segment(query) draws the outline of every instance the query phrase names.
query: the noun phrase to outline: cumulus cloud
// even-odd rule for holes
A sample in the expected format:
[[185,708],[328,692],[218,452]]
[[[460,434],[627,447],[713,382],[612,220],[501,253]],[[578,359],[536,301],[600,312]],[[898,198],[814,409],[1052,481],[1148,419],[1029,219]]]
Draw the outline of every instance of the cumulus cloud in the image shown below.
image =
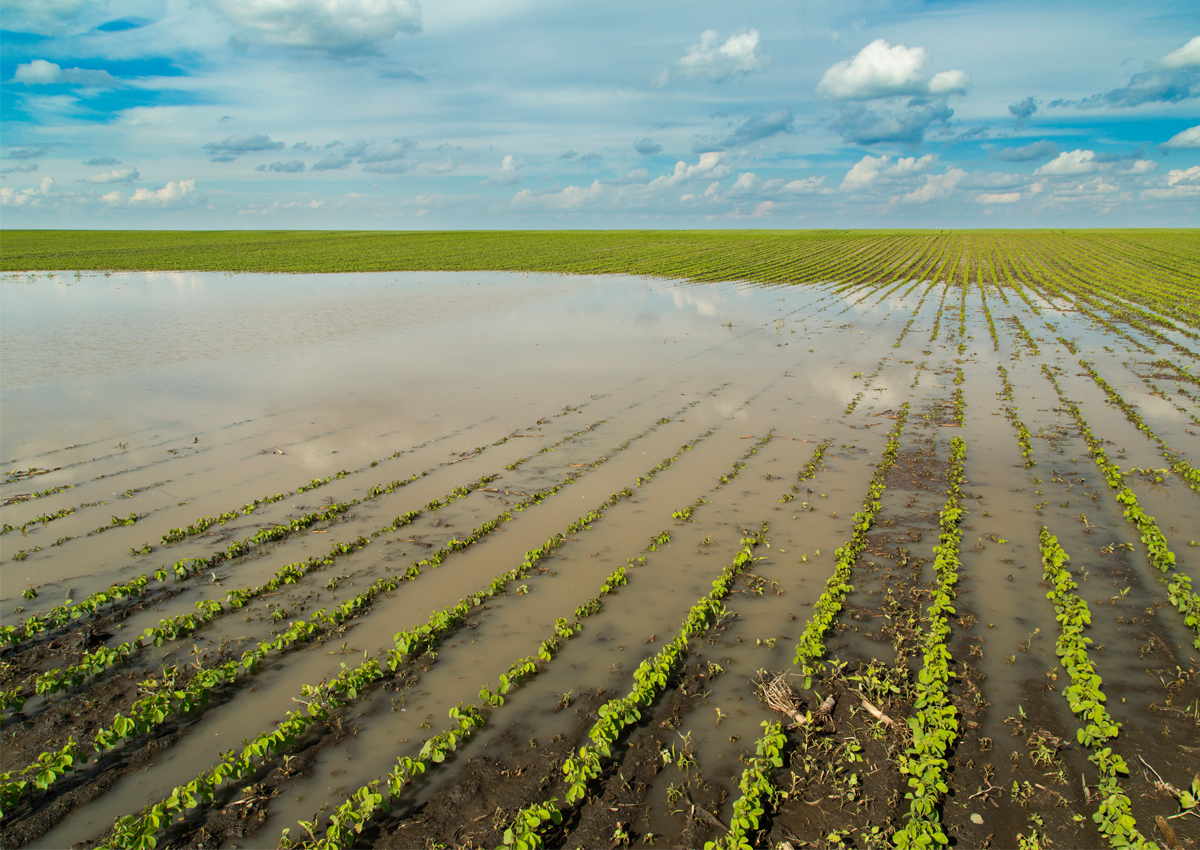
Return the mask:
[[[676,75],[685,78],[706,80],[719,83],[724,82],[736,76],[743,76],[761,70],[768,59],[761,49],[759,30],[751,29],[745,32],[731,36],[722,44],[717,30],[707,30],[702,33],[700,42],[691,46],[687,54],[677,62]],[[672,77],[670,71],[663,71],[655,83],[664,84]]]
[[912,191],[901,195],[899,199],[901,203],[926,203],[946,198],[955,191],[958,185],[967,175],[966,171],[952,167],[947,169],[945,173],[938,175],[925,175],[924,184]]
[[428,162],[424,164],[424,170],[433,173],[447,173],[451,171],[456,167],[456,163],[452,159],[448,158],[444,160],[436,162]]
[[[384,147],[359,154],[359,162],[365,164],[390,162],[404,158],[406,151],[413,149],[417,144],[410,140],[395,140]],[[347,157],[355,154],[346,152]]]
[[1017,192],[1009,192],[1005,193],[981,193],[976,196],[976,201],[981,204],[989,205],[994,204],[1008,204],[1018,202],[1021,198],[1021,193]]
[[600,162],[603,158],[601,154],[597,152],[590,152],[579,157],[579,162]]
[[421,15],[418,0],[208,0],[211,6],[223,13],[237,25],[258,33],[261,40],[269,44],[336,55],[350,55],[372,50],[380,43],[390,40],[401,32],[413,34],[421,31]]
[[1158,66],[1167,69],[1200,69],[1200,36],[1195,36],[1184,46],[1168,54],[1159,61]]
[[[362,169],[364,172],[380,174],[397,174],[406,172],[412,168],[412,164],[397,160],[388,160],[386,161],[371,161],[364,165]],[[360,159],[360,163],[365,161]]]
[[278,161],[267,164],[263,164],[256,167],[254,171],[262,172],[295,173],[304,172],[306,167],[304,162],[297,160],[293,160],[286,162]]
[[268,135],[245,132],[241,132],[233,135],[220,142],[206,143],[200,147],[214,156],[213,161],[229,162],[238,155],[245,153],[279,150],[285,147],[284,141],[271,141]]
[[1061,153],[1054,159],[1038,168],[1034,173],[1039,175],[1052,176],[1072,176],[1091,173],[1097,171],[1100,167],[1093,150],[1077,150]]
[[1186,129],[1175,135],[1161,146],[1165,148],[1176,149],[1200,148],[1200,125]]
[[657,144],[651,139],[647,137],[636,141],[633,146],[636,152],[644,156],[659,154],[663,149],[661,144]]
[[1034,97],[1030,96],[1019,102],[1008,107],[1009,113],[1014,116],[1014,127],[1019,130],[1022,129],[1030,117],[1037,112],[1038,108]]
[[[1158,187],[1146,189],[1141,193],[1143,198],[1158,200],[1191,200],[1200,198],[1200,166],[1193,166],[1186,169],[1174,169],[1167,174],[1166,187]],[[0,192],[12,190],[0,189]]]
[[37,188],[29,187],[18,191],[8,187],[0,187],[0,206],[39,206],[42,198],[49,194],[54,185],[54,178],[44,177]]
[[921,175],[934,165],[936,158],[934,154],[927,154],[919,158],[913,157],[898,158],[893,164],[891,156],[885,155],[877,157],[866,155],[848,171],[840,187],[842,191],[860,191],[881,180],[891,182]]
[[700,153],[714,151],[720,151],[742,146],[781,133],[790,132],[793,124],[793,116],[790,110],[784,109],[762,116],[753,116],[747,119],[724,138],[716,140],[708,139],[697,139],[693,146],[693,152]]
[[798,195],[831,194],[833,190],[824,186],[825,176],[816,176],[789,181],[782,187],[784,192]]
[[161,189],[154,190],[143,188],[136,189],[131,196],[124,196],[118,189],[102,196],[101,200],[109,206],[118,207],[153,209],[168,209],[192,206],[203,201],[203,197],[196,194],[195,180],[168,181]]
[[18,164],[2,170],[0,170],[0,175],[6,175],[16,173],[31,173],[38,170],[38,164],[31,162],[20,162]]
[[1157,163],[1151,160],[1143,159],[1137,159],[1124,172],[1132,175],[1144,175],[1152,173],[1157,170]]
[[84,162],[83,164],[88,166],[99,167],[115,165],[121,164],[121,161],[112,157],[106,156],[92,159]]
[[312,171],[321,172],[329,170],[338,170],[347,168],[351,161],[345,157],[339,152],[331,152],[318,161],[312,167]]
[[922,108],[905,108],[894,111],[887,109],[875,109],[860,105],[844,105],[831,122],[831,127],[842,135],[844,141],[864,146],[885,142],[894,142],[912,145],[918,144],[924,140],[924,134],[933,123],[940,123],[945,126],[955,112],[943,102],[925,104]]
[[19,149],[11,151],[7,154],[7,158],[22,160],[27,160],[37,158],[43,156],[52,150],[52,146],[48,145],[44,145],[36,148]]
[[1007,162],[1029,162],[1054,156],[1060,153],[1057,145],[1050,141],[1045,140],[1018,147],[993,150],[991,156],[995,159]]
[[891,45],[882,38],[869,43],[852,59],[838,62],[826,71],[817,87],[818,95],[839,100],[862,100],[898,96],[945,96],[964,93],[970,82],[968,74],[960,70],[938,72],[931,79],[926,75],[930,59],[927,51],[921,47],[908,48],[903,45]]
[[45,60],[37,59],[27,64],[18,64],[12,81],[28,85],[46,85],[61,84],[97,88],[114,88],[120,86],[120,81],[106,71],[77,68],[63,68],[56,64]]
[[482,182],[482,185],[491,185],[495,186],[512,185],[524,181],[520,172],[524,165],[524,160],[507,154],[503,159],[500,168],[494,173]]
[[120,168],[84,176],[83,182],[95,184],[129,183],[138,180],[140,176],[138,170],[130,165]]
[[1200,96],[1200,36],[1196,36],[1182,47],[1168,54],[1154,63],[1147,63],[1146,70],[1133,75],[1129,83],[1125,86],[1076,101],[1055,100],[1050,106],[1071,106],[1083,109],[1106,107],[1113,108],[1129,108],[1147,103],[1178,102]]
[[536,212],[570,212],[586,208],[627,209],[652,208],[665,203],[685,203],[700,202],[693,192],[678,196],[678,187],[697,180],[712,181],[703,194],[706,199],[716,199],[720,178],[728,176],[730,170],[721,151],[701,154],[696,164],[690,165],[683,161],[678,162],[671,173],[649,180],[647,169],[634,169],[625,179],[611,180],[596,180],[588,187],[568,186],[562,189],[554,188],[538,191],[525,189],[516,193],[510,203],[515,210]]

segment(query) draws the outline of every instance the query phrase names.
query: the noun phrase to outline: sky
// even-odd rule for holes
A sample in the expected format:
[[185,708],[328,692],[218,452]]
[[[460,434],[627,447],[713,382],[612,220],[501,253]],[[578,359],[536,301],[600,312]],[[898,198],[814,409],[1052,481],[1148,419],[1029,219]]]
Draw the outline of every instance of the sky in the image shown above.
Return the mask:
[[1200,5],[1190,2],[892,2],[888,0],[598,3],[525,0],[4,0],[0,15],[0,225],[5,228],[322,229],[1157,227],[1200,224]]

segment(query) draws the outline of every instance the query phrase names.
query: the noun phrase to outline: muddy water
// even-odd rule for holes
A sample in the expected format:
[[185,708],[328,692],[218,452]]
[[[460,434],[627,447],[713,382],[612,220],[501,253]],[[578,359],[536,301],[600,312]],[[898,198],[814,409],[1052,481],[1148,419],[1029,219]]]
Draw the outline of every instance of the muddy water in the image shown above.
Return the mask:
[[[1133,327],[1116,337],[1061,302],[987,291],[996,337],[988,330],[982,294],[914,281],[860,288],[680,284],[646,279],[487,274],[418,273],[316,276],[132,274],[6,277],[3,286],[0,464],[5,523],[18,527],[0,536],[0,608],[5,626],[179,560],[212,556],[233,542],[332,504],[358,502],[340,515],[219,565],[108,625],[97,639],[114,644],[235,588],[261,586],[280,569],[362,536],[371,544],[214,620],[192,635],[142,652],[125,669],[138,677],[212,658],[222,643],[245,650],[320,608],[338,605],[495,518],[538,489],[566,485],[541,503],[510,515],[495,532],[378,598],[337,634],[275,654],[180,727],[181,736],[44,831],[30,846],[63,847],[98,837],[115,818],[151,804],[293,710],[301,690],[391,646],[394,634],[483,587],[557,533],[568,537],[548,559],[444,638],[415,674],[372,687],[336,715],[347,736],[321,738],[305,773],[280,780],[258,831],[238,846],[275,846],[280,832],[333,807],[447,726],[450,707],[469,702],[593,597],[615,566],[645,556],[538,676],[493,710],[473,741],[403,798],[408,812],[456,777],[466,760],[517,728],[541,740],[570,731],[573,715],[558,710],[562,694],[629,689],[636,665],[660,649],[750,532],[769,522],[769,547],[726,603],[732,618],[689,659],[725,669],[679,724],[706,779],[731,792],[768,710],[752,696],[755,671],[789,669],[794,648],[844,544],[901,403],[912,405],[901,450],[930,452],[944,464],[953,435],[967,441],[962,568],[951,653],[971,656],[991,709],[977,716],[976,733],[1012,748],[1003,724],[1039,682],[1063,738],[1074,738],[1070,710],[1053,701],[1064,677],[1053,651],[1057,625],[1042,584],[1038,531],[1044,523],[1060,538],[1092,609],[1095,656],[1113,714],[1131,735],[1160,733],[1150,705],[1169,696],[1156,679],[1192,662],[1191,637],[1091,458],[1040,366],[1049,364],[1123,468],[1163,466],[1162,454],[1107,401],[1077,363],[1085,355],[1161,437],[1193,463],[1200,453],[1190,420],[1143,382],[1154,359],[1179,355]],[[890,660],[893,648],[858,631],[882,615],[887,557],[871,551],[856,565],[855,590],[829,645],[845,661]],[[1189,573],[1200,569],[1189,543],[1200,523],[1200,498],[1174,478],[1155,485],[1131,475],[1130,483]],[[932,560],[945,482],[926,480],[919,491],[897,484],[882,496],[877,533],[922,532],[910,553]],[[1007,367],[1017,413],[1034,434],[1034,467],[1026,467],[1005,410],[997,364]],[[647,793],[655,832],[671,833],[665,800],[672,772]],[[87,689],[25,704],[31,726]],[[567,525],[627,487],[632,489],[588,528],[567,534]],[[165,532],[232,511],[238,514],[168,545]],[[488,486],[435,511],[427,506],[486,476]],[[115,764],[144,755],[145,739],[118,749]],[[810,479],[797,481],[819,443],[828,447]],[[952,422],[953,392],[963,389],[963,428]],[[918,589],[933,579],[928,562],[911,577]],[[424,514],[398,530],[388,523],[414,509]],[[278,493],[284,498],[243,513],[245,503]],[[381,495],[369,489],[415,476],[416,480]],[[6,720],[5,735],[29,734],[21,721]],[[301,493],[298,487],[343,472],[343,476]],[[690,522],[671,514],[694,504]],[[647,547],[664,530],[671,542]]]

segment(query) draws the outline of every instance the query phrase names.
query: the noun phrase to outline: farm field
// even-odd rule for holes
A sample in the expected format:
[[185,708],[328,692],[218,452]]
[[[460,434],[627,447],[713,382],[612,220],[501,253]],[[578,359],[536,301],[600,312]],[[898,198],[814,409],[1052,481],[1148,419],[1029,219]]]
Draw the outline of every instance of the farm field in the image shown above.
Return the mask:
[[0,847],[859,847],[1200,847],[1200,242],[1194,231],[390,234],[5,233],[0,265],[2,532],[0,536]]

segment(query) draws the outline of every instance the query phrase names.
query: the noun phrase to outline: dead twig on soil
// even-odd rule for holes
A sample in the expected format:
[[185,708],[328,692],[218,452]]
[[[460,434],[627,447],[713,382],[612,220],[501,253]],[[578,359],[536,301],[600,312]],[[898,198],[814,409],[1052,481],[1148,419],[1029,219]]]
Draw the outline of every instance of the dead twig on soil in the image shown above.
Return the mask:
[[804,726],[819,718],[828,719],[836,705],[836,697],[831,693],[818,708],[811,712],[801,712],[802,701],[786,682],[787,674],[781,673],[769,679],[764,670],[760,675],[757,685],[758,696],[767,706],[791,719],[796,727]]
[[894,726],[894,721],[866,699],[860,692],[856,692],[860,698],[862,707],[878,720],[888,727]]

